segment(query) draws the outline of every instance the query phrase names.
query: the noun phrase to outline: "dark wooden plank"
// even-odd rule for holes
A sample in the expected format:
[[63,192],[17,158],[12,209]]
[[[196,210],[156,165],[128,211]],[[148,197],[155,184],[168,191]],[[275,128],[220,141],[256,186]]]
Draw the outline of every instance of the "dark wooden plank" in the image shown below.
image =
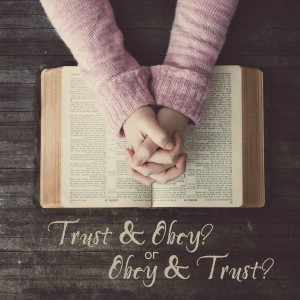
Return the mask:
[[42,43],[38,44],[32,43],[22,44],[22,47],[20,47],[20,44],[14,43],[12,44],[0,43],[0,54],[1,56],[12,55],[16,55],[21,56],[19,55],[30,56],[33,60],[35,55],[61,55],[63,56],[70,55],[70,51],[69,50],[64,44],[62,41],[56,41],[52,44],[52,40],[48,40],[48,42],[46,43]]
[[72,62],[74,65],[74,60],[72,56],[71,55],[65,56],[44,56],[46,55],[38,56],[25,56],[19,55],[21,56],[0,56],[0,65],[1,69],[16,70],[39,70],[47,66],[52,67],[50,66],[62,65],[66,64],[68,62]]
[[270,147],[270,151],[271,167],[274,168],[300,168],[300,142],[287,142],[283,141],[285,142],[275,142],[271,143]]
[[[227,41],[223,50],[224,55],[229,54],[231,55],[235,53],[241,55],[275,55],[273,54],[282,55],[299,55],[298,49],[300,42],[293,37],[300,35],[300,29],[291,29],[285,30],[281,29],[265,30],[261,29],[257,30],[248,30],[231,30],[227,37]],[[127,45],[130,43],[135,46],[135,53],[139,53],[139,49],[136,44],[135,40],[144,42],[147,47],[151,47],[153,43],[157,47],[161,46],[164,53],[167,45],[163,45],[161,41],[165,41],[168,43],[170,34],[169,30],[161,30],[157,31],[152,29],[150,34],[144,29],[124,29],[125,43],[127,39]],[[149,52],[145,49],[143,47],[140,53],[145,54]],[[155,54],[155,50],[150,48],[151,54]],[[149,38],[151,38],[151,43],[149,42]],[[248,39],[244,39],[246,35]]]
[[36,114],[33,112],[0,112],[0,126],[34,126],[36,119]]
[[32,169],[21,169],[17,170],[11,169],[0,169],[0,181],[1,183],[8,182],[6,183],[12,182],[12,183],[33,181],[34,170]]
[[[218,60],[218,64],[236,64],[259,68],[263,70],[269,69],[288,68],[293,69],[300,68],[300,61],[299,56],[280,56],[276,55],[272,56],[261,56],[251,55],[247,56],[237,55],[224,55],[222,53]],[[36,71],[44,66],[49,66],[64,65],[68,63],[74,64],[75,62],[71,55],[63,56],[48,55],[32,56],[4,56],[0,56],[0,67],[3,69],[18,70],[22,69],[27,70],[31,69]],[[135,55],[135,57],[142,65],[154,65],[163,63],[165,53],[162,55]]]
[[[254,16],[246,11],[242,14],[239,9],[233,19],[230,26],[230,30],[235,29],[274,29],[278,28],[283,29],[300,28],[300,23],[298,15],[289,15],[288,18],[284,17],[281,13],[273,14],[261,14],[257,5],[257,10],[255,13],[255,22],[253,22]],[[120,11],[116,16],[117,23],[121,29],[130,28],[171,28],[173,23],[174,17],[173,15],[164,15],[160,14],[146,15],[137,15],[133,17],[129,14],[122,14]]]
[[[1,280],[0,284],[6,287],[5,291],[18,292],[30,296],[43,298],[46,288],[49,299],[56,295],[60,295],[64,298],[78,299],[83,298],[88,294],[92,299],[96,299],[100,296],[103,299],[139,299],[138,295],[143,291],[143,299],[155,299],[158,294],[160,299],[178,299],[187,299],[186,295],[192,299],[200,299],[207,294],[211,300],[222,299],[237,299],[235,291],[238,285],[244,288],[238,295],[244,299],[276,299],[274,300],[285,299],[289,294],[296,298],[300,289],[298,280],[251,280],[246,281],[242,284],[232,280],[197,280],[197,274],[202,271],[198,267],[195,271],[193,280],[184,280],[180,279],[166,280],[157,280],[153,289],[146,289],[141,282],[133,279],[129,280],[119,279],[113,280],[101,278],[101,285],[99,288],[99,278],[83,278],[80,282],[80,288],[73,285],[75,280],[69,280],[58,276],[52,280],[39,279],[33,268],[30,278],[23,277],[6,280]],[[274,295],[270,298],[270,288]],[[173,294],[177,298],[172,298]],[[118,285],[118,289],[114,288]],[[35,287],[33,291],[32,287]]]
[[[52,218],[61,219],[68,219],[71,215],[75,218],[80,218],[82,222],[97,223],[102,224],[111,222],[118,223],[124,223],[127,219],[137,220],[141,223],[158,222],[163,219],[169,224],[175,219],[179,219],[181,223],[188,224],[198,224],[200,219],[202,224],[208,223],[219,224],[244,224],[250,228],[252,223],[257,224],[278,224],[278,219],[283,224],[300,224],[299,216],[300,210],[299,205],[300,201],[300,197],[273,197],[268,200],[265,208],[261,210],[235,210],[213,209],[187,209],[183,208],[179,209],[146,210],[136,209],[70,209],[48,210],[40,209],[36,210],[36,208],[32,201],[32,193],[28,196],[15,196],[6,194],[5,197],[0,197],[0,206],[3,211],[1,215],[3,224],[5,220],[16,225],[24,223],[24,220],[19,218],[14,215],[15,219],[9,217],[12,212],[20,210],[34,211],[32,223],[37,224],[38,220],[34,219],[41,213],[52,216]],[[34,176],[30,174],[30,181],[34,182]],[[43,224],[46,220],[42,218],[41,223]],[[18,186],[18,183],[13,184]]]
[[[27,179],[23,182],[9,182],[11,183],[5,182],[1,182],[0,195],[2,197],[8,197],[6,198],[15,197],[33,197],[34,184],[33,177],[32,180],[28,182],[27,183]],[[6,169],[0,169],[1,171]]]
[[299,112],[300,110],[300,97],[298,98],[296,94],[295,94],[290,97],[274,95],[272,96],[271,103],[270,111],[278,111],[276,112],[290,111]]
[[[247,30],[231,30],[227,37],[225,45],[222,51],[223,55],[231,55],[235,54],[240,55],[298,55],[299,53],[300,41],[294,38],[300,35],[300,31],[297,29],[290,29],[286,30],[280,29],[265,30],[261,29],[249,29]],[[124,32],[125,40],[125,44],[129,50],[133,55],[152,54],[161,55],[166,52],[170,34],[169,30],[161,29],[150,30],[144,29],[125,29]]]
[[235,55],[229,55],[231,54],[224,55],[222,52],[216,64],[232,64],[241,65],[258,68],[262,70],[271,69],[276,69],[280,68],[282,69],[286,68],[293,69],[300,68],[300,61],[299,56],[295,55],[296,56],[290,56],[286,55],[282,56],[274,53],[275,54],[271,56],[263,55],[249,55],[245,56],[237,54]]
[[[267,1],[267,2],[274,1],[283,1],[281,0],[240,0],[243,1],[258,1],[262,2]],[[30,1],[34,2],[38,2],[41,0],[30,0]],[[122,1],[126,2],[126,1],[130,2],[133,1],[133,0],[122,0]],[[4,2],[8,0],[0,0],[0,2]],[[147,1],[158,1],[158,0],[145,0]],[[23,0],[12,0],[15,1],[25,1]],[[146,1],[144,0],[134,0],[135,1]],[[161,1],[171,1],[169,0],[159,0]],[[112,0],[112,1],[116,1],[116,0]],[[117,1],[121,1],[119,0],[117,0]],[[175,1],[177,0],[172,0]],[[290,1],[292,0],[287,0]]]
[[289,84],[283,83],[276,83],[272,86],[272,90],[270,91],[270,95],[278,98],[281,97],[282,99],[285,98],[295,98],[299,95],[297,95],[297,90],[299,89],[300,85],[300,83],[293,83]]
[[13,14],[20,15],[27,15],[44,14],[44,11],[42,7],[39,2],[35,1],[1,1],[1,7],[0,14],[3,15],[9,15]]
[[[299,197],[273,197],[267,200],[266,208],[249,210],[241,209],[189,209],[185,208],[153,210],[145,211],[137,209],[135,210],[114,209],[102,210],[76,210],[72,209],[52,210],[43,210],[47,215],[51,215],[61,219],[65,216],[69,216],[71,214],[75,217],[80,217],[80,222],[105,223],[105,219],[108,215],[115,222],[124,222],[129,219],[143,224],[153,222],[157,223],[163,219],[169,224],[175,219],[188,226],[192,226],[198,224],[200,219],[202,224],[208,223],[217,224],[243,224],[250,229],[253,224],[278,224],[279,218],[281,224],[299,224]],[[99,218],[105,217],[102,222],[98,219],[91,216],[97,216]],[[89,216],[89,220],[82,219],[81,216]]]
[[33,141],[35,136],[35,128],[32,126],[20,127],[22,126],[0,126],[0,141]]
[[[274,70],[272,71],[267,71],[266,74],[271,77],[272,84],[276,82],[276,89],[274,95],[278,101],[284,97],[289,100],[290,97],[297,97],[297,94],[292,94],[298,87],[300,83],[300,70],[291,70],[287,72],[278,70]],[[35,70],[2,70],[1,72],[0,83],[20,83],[24,84],[27,83],[31,84],[35,83],[36,79],[40,72],[41,71]],[[298,98],[293,98],[289,101],[293,101],[295,102],[291,110],[295,110],[295,106],[298,102],[299,110],[300,108],[300,101],[297,102]],[[287,101],[282,101],[281,101],[283,105]],[[277,94],[279,90],[279,95]]]
[[15,155],[34,154],[35,150],[35,145],[33,141],[1,141],[0,146],[0,155],[8,153],[12,155],[14,154]]
[[[300,40],[295,39],[295,36],[300,36],[300,29],[273,29],[271,30],[257,29],[238,30],[231,30],[224,47],[222,51],[224,55],[231,55],[235,54],[242,55],[299,55],[298,49],[300,46]],[[14,29],[17,35],[16,37],[12,36],[4,39],[4,43],[0,43],[0,55],[70,55],[69,49],[58,38],[53,41],[52,38],[42,34],[44,32],[51,32],[51,30],[35,29],[39,34],[33,37],[25,38],[22,33],[24,31],[20,29]],[[163,55],[167,49],[170,33],[170,29],[124,29],[125,45],[133,55]],[[20,40],[24,42],[23,46],[20,48],[16,41]]]
[[296,70],[290,69],[286,70],[272,70],[269,74],[273,83],[285,83],[289,84],[294,83],[300,83],[300,69],[294,69]]
[[[47,229],[50,222],[58,220],[53,218],[50,220],[46,217],[44,224],[39,224],[40,229],[39,234],[35,231],[27,236],[25,226],[24,236],[18,232],[19,236],[10,237],[6,232],[5,236],[0,238],[0,251],[66,251],[115,251],[116,248],[120,252],[136,251],[141,253],[145,253],[146,249],[150,249],[154,246],[151,241],[156,224],[143,224],[134,228],[145,230],[143,237],[145,242],[142,246],[132,243],[125,245],[120,243],[119,236],[123,230],[123,224],[100,224],[95,227],[96,224],[87,227],[81,226],[67,227],[62,245],[61,243],[63,226],[50,228],[50,233]],[[247,250],[248,251],[254,251],[258,249],[261,251],[267,251],[271,249],[278,251],[282,250],[282,245],[284,242],[284,251],[299,251],[300,247],[299,229],[299,224],[275,224],[272,226],[269,224],[261,224],[258,226],[253,225],[252,230],[241,224],[222,224],[216,226],[210,238],[206,240],[204,245],[200,243],[196,251],[227,252],[232,250],[239,251]],[[91,247],[78,238],[72,244],[72,232],[90,233],[94,233],[98,230],[106,230],[107,225],[112,233],[107,239],[107,244],[103,244],[102,239],[99,237],[99,242]],[[178,244],[167,245],[167,238],[153,248],[157,251],[170,251],[187,253],[186,246],[192,250],[195,246],[185,242]],[[180,233],[187,229],[185,224],[179,224],[177,228]],[[270,235],[270,230],[276,229],[276,236]],[[23,214],[24,219],[29,212],[26,209]],[[189,226],[191,231],[193,226]]]
[[291,212],[295,212],[295,216],[297,214],[299,209],[300,209],[299,205],[300,203],[300,197],[289,197],[285,196],[281,197],[272,196],[272,198],[268,199],[270,201],[266,204],[268,205],[268,209],[274,209],[281,211],[283,210]]
[[[5,154],[5,156],[1,156],[0,159],[0,164],[1,168],[11,168],[13,169],[18,168],[34,168],[35,166],[35,156],[33,155],[28,155],[24,154],[20,155],[10,154]],[[15,183],[11,183],[14,184],[15,186]]]
[[[299,215],[300,211],[299,206],[299,197],[293,197],[281,196],[273,197],[268,199],[265,209],[246,210],[242,209],[187,209],[183,208],[172,209],[150,210],[145,212],[141,209],[64,209],[54,210],[37,209],[34,205],[26,207],[26,211],[14,210],[14,205],[10,204],[6,209],[4,205],[0,213],[1,219],[3,224],[7,223],[13,226],[28,224],[39,226],[43,226],[43,224],[52,222],[54,220],[69,220],[70,216],[74,220],[80,219],[81,224],[94,224],[117,223],[124,224],[125,221],[130,220],[138,224],[158,223],[163,218],[169,225],[174,219],[187,227],[200,226],[200,219],[202,224],[211,223],[215,226],[224,226],[224,224],[238,224],[239,227],[252,229],[253,224],[273,224],[277,227],[279,219],[281,224],[300,224]],[[3,186],[2,190],[7,200],[1,202],[4,204],[11,199],[17,199],[21,197],[32,197],[33,193],[24,195],[12,194],[13,187],[7,181],[0,184]],[[17,188],[24,189],[24,185],[16,181],[15,185]],[[34,182],[33,177],[29,183]]]
[[243,29],[250,28],[271,29],[275,29],[299,28],[300,24],[299,16],[296,14],[290,14],[287,16],[283,15],[279,12],[276,14],[261,14],[259,10],[258,5],[255,14],[251,14],[246,11],[243,13],[238,9],[236,14],[231,22],[230,29],[237,29],[235,28]]
[[272,142],[277,141],[299,141],[300,139],[300,123],[299,112],[286,111],[284,112],[271,112],[269,117],[270,119],[270,138]]
[[[166,0],[162,1],[158,0],[154,1],[137,1],[133,0],[129,1],[117,0],[111,0],[112,6],[116,14],[127,14],[131,15],[138,14],[174,14],[175,10],[176,2],[175,0]],[[296,14],[299,12],[300,6],[299,2],[295,1],[273,1],[271,6],[268,1],[240,1],[238,8],[238,13],[245,14],[284,14],[282,15],[291,14]],[[20,15],[44,15],[44,10],[38,1],[1,1],[1,10],[0,14],[5,15],[17,14]]]
[[[69,258],[62,259],[53,255],[49,252],[44,254],[44,261],[32,257],[31,264],[34,260],[36,267],[36,272],[39,278],[45,278],[49,279],[55,276],[59,273],[61,278],[68,279],[84,278],[91,277],[107,278],[108,272],[115,255],[110,252],[103,252],[102,257],[96,252],[88,252],[82,258],[76,253],[70,253]],[[299,268],[291,259],[287,258],[282,261],[280,254],[292,255],[296,258],[299,258],[295,252],[280,253],[274,256],[270,252],[254,253],[245,251],[244,253],[234,252],[229,254],[228,264],[232,263],[231,257],[235,257],[235,265],[243,266],[252,261],[260,260],[264,261],[264,258],[271,257],[277,262],[276,267],[272,268],[269,276],[274,280],[283,279],[299,279]],[[22,277],[30,276],[32,271],[30,261],[26,263],[22,258],[28,257],[27,253],[22,253],[12,252],[13,255],[5,255],[6,253],[0,254],[4,258],[12,259],[14,254],[15,259],[15,263],[12,265],[4,262],[3,267],[3,279],[9,279],[14,272],[16,267],[22,268]],[[185,264],[190,266],[190,269],[193,273],[197,270],[195,262],[200,254],[188,255],[183,256],[180,252],[178,256],[180,261],[184,261]],[[201,264],[202,272],[198,272],[198,280],[207,279],[211,262],[204,260]],[[165,265],[172,252],[160,252],[155,261],[155,263],[161,266]],[[141,253],[132,253],[134,260],[133,264],[142,266],[145,265],[145,260]],[[165,279],[163,272],[158,272],[156,279],[161,280]],[[98,265],[92,264],[92,260],[86,256],[90,256],[95,262],[96,260]],[[126,257],[132,254],[130,253],[121,253]],[[153,269],[154,262],[149,262],[149,264]],[[40,252],[37,252],[37,258],[41,257]],[[51,268],[52,272],[46,272]],[[54,262],[49,261],[53,259]]]
[[[128,15],[137,14],[173,14],[175,10],[176,1],[172,0],[160,1],[132,1],[112,0],[111,3],[116,14],[130,14]],[[239,5],[237,9],[237,13],[244,14],[269,14],[273,15],[280,14],[284,15],[289,14],[296,14],[299,12],[300,6],[299,2],[295,1],[273,1],[271,6],[270,2],[260,1],[240,1]]]
[[[52,28],[52,26],[46,15],[2,15],[0,19],[0,28],[10,29],[15,28],[29,29],[38,28]],[[5,31],[1,31],[2,34]]]
[[252,30],[231,30],[227,37],[226,41],[225,46],[222,51],[223,51],[224,55],[231,55],[235,53],[244,55],[253,55],[254,53],[257,55],[297,55],[299,54],[298,50],[300,46],[300,40],[296,39],[298,29],[256,29]]
[[34,84],[36,80],[38,71],[34,70],[1,70],[0,77],[0,84],[5,83],[13,83],[30,84]]
[[60,41],[60,39],[54,29],[24,29],[20,28],[22,29],[0,29],[0,43],[46,43],[50,41],[55,42],[55,40]]
[[22,97],[27,98],[33,98],[37,95],[35,95],[34,85],[30,84],[0,84],[0,99],[3,98],[18,98]]
[[[166,249],[173,246],[167,245],[168,236],[171,222],[178,221],[172,227],[172,232],[177,234],[181,232],[187,233],[191,231],[196,234],[205,225],[210,218],[213,230],[208,238],[202,243],[204,236],[200,237],[199,250],[209,247],[215,246],[219,247],[217,241],[222,235],[224,240],[236,238],[244,243],[257,244],[249,246],[260,246],[256,243],[272,243],[269,241],[263,241],[260,237],[266,235],[271,231],[276,229],[276,236],[270,236],[266,239],[273,239],[277,241],[285,235],[284,239],[294,236],[295,247],[299,247],[299,238],[300,226],[299,222],[293,222],[271,223],[266,220],[258,222],[252,216],[240,218],[230,222],[220,215],[218,218],[211,216],[205,216],[199,223],[199,215],[180,215],[174,213],[169,216],[166,213],[163,217],[153,211],[151,215],[144,215],[141,210],[139,215],[121,214],[113,217],[111,210],[101,211],[99,209],[98,214],[88,215],[83,213],[80,215],[73,215],[47,214],[44,210],[33,207],[20,211],[10,209],[0,210],[1,216],[0,228],[3,234],[0,238],[30,238],[34,237],[39,238],[55,238],[61,241],[63,230],[63,224],[53,224],[50,231],[47,230],[49,224],[56,221],[72,221],[77,223],[68,225],[65,233],[66,243],[71,247],[69,241],[72,237],[74,232],[80,231],[80,233],[92,234],[93,239],[97,230],[105,231],[107,226],[112,233],[106,238],[110,241],[118,241],[119,235],[124,229],[124,223],[130,220],[134,223],[134,228],[144,232],[141,238],[147,240],[145,245],[149,246],[154,232],[158,223],[162,220],[166,221],[168,231],[164,238],[160,246],[165,245]],[[188,243],[191,249],[195,243],[191,245],[188,238],[182,240],[183,244],[178,246],[184,252],[186,243]],[[75,244],[83,244],[82,240],[78,239]],[[91,251],[99,250],[98,247],[92,247]],[[25,197],[23,199],[29,203],[29,198]],[[285,211],[283,202],[281,212]],[[105,250],[106,245],[98,245],[104,249]],[[299,208],[293,215],[299,214]],[[131,243],[131,247],[140,247]],[[232,219],[229,212],[227,219]],[[16,201],[17,197],[10,200]],[[89,246],[85,245],[87,251]],[[127,251],[126,247],[121,249]],[[245,247],[246,251],[251,250]],[[102,244],[102,240],[98,243]]]
[[37,100],[34,98],[16,98],[18,99],[10,98],[6,99],[0,98],[0,112],[9,111],[35,111],[37,110],[36,103]]
[[271,191],[272,195],[277,196],[295,196],[299,197],[300,195],[300,169],[298,168],[294,169],[276,168],[277,169],[272,169],[271,177],[272,183]]
[[278,1],[272,1],[272,5],[270,1],[248,1],[250,0],[245,1],[241,0],[239,3],[237,11],[242,14],[272,14],[277,15],[275,14],[288,15],[299,14],[300,8],[300,3],[297,1],[284,1],[286,0]]
[[1,209],[7,209],[7,211],[12,210],[21,210],[32,209],[33,205],[32,195],[27,197],[25,196],[13,197],[11,196],[9,197],[5,195],[5,197],[1,197],[0,200],[0,205]]
[[[255,18],[255,22],[253,22],[253,14],[242,14],[238,11],[231,24],[231,28],[260,28],[264,29],[287,28],[300,28],[300,22],[297,15],[290,15],[286,18],[279,14],[256,14]],[[153,15],[135,15],[134,18],[130,15],[121,14],[121,13],[115,15],[118,26],[122,29],[125,28],[171,28],[174,20],[174,15],[157,14]],[[46,15],[2,15],[0,22],[0,29],[15,29],[19,28],[26,29],[34,29],[38,28],[43,29],[51,29],[53,27]],[[0,34],[5,34],[4,31],[0,31]]]
[[[19,265],[27,267],[33,264],[36,264],[40,266],[56,266],[60,265],[65,266],[69,265],[74,266],[95,267],[95,261],[98,262],[97,266],[109,265],[116,254],[109,251],[103,251],[103,252],[91,250],[92,251],[86,251],[86,256],[79,252],[68,252],[68,255],[61,251],[55,252],[44,252],[40,251],[34,252],[17,251],[5,252],[0,252],[0,261],[1,265],[11,267],[15,265]],[[299,252],[295,251],[274,250],[270,249],[265,251],[231,251],[229,256],[235,257],[240,262],[244,261],[247,258],[255,260],[258,257],[272,257],[282,267],[274,268],[272,271],[273,275],[273,279],[282,277],[280,271],[285,273],[289,271],[283,267],[285,264],[290,265],[292,270],[298,270],[300,266],[294,264],[292,267],[293,260],[299,258]],[[169,255],[172,255],[172,250],[166,250],[158,254],[156,258],[158,260],[163,260],[167,259]],[[188,262],[192,262],[199,253],[198,252],[188,255],[182,259],[187,259]],[[145,258],[138,256],[135,258],[139,261]],[[179,254],[181,259],[183,253],[181,251]],[[207,266],[209,264],[203,261],[203,264]],[[293,274],[292,271],[289,275]],[[300,274],[294,274],[298,276]]]

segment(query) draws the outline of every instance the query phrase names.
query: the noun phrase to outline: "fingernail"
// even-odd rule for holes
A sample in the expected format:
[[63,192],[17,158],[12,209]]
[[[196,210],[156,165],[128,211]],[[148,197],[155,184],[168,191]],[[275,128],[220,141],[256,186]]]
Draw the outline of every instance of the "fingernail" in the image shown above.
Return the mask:
[[173,142],[174,141],[170,141],[165,145],[165,149],[168,150],[172,150],[175,146]]
[[135,166],[139,166],[143,164],[143,160],[138,157],[139,156],[134,155],[133,158],[133,162]]

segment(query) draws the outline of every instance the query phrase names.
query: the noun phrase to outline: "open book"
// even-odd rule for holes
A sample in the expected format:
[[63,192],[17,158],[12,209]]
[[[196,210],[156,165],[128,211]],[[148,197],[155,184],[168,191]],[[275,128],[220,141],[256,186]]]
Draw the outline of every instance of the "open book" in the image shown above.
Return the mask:
[[265,201],[264,176],[264,145],[262,73],[256,69],[234,66],[216,66],[212,79],[212,91],[201,126],[187,131],[184,152],[188,154],[187,168],[185,174],[165,185],[155,183],[150,187],[142,185],[129,177],[126,168],[125,155],[126,139],[118,140],[108,131],[101,115],[95,107],[95,95],[88,87],[80,75],[77,67],[63,67],[43,70],[41,78],[41,138],[40,203],[42,207],[155,207],[262,207]]

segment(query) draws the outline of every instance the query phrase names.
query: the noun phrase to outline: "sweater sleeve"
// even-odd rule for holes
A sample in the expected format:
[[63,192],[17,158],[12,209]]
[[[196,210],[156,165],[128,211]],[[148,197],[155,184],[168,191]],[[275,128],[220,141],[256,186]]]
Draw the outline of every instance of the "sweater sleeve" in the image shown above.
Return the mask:
[[203,116],[204,109],[210,92],[210,86],[212,70],[223,45],[228,28],[239,0],[177,0],[176,12],[171,34],[168,50],[163,64],[151,67],[152,78],[151,81],[151,88],[157,104],[162,106],[169,107],[189,117],[191,125],[199,125]]
[[97,98],[97,105],[105,117],[110,127],[117,136],[123,136],[122,126],[125,121],[134,111],[143,106],[156,104],[149,89],[149,72],[144,71],[133,57],[124,49],[123,36],[116,24],[112,8],[108,0],[41,0],[42,5],[48,17],[58,33],[69,48],[77,62],[81,73],[89,86],[96,92]]

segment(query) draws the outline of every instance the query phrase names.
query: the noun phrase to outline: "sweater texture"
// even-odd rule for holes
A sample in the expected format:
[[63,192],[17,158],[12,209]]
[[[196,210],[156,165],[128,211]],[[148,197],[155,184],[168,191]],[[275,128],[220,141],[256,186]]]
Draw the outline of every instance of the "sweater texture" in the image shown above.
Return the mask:
[[123,35],[117,26],[112,8],[108,0],[41,0],[44,9],[53,26],[66,44],[77,61],[81,74],[93,91],[99,96],[97,105],[104,116],[109,126],[118,137],[123,135],[122,127],[127,118],[139,108],[148,105],[166,106],[180,112],[189,117],[193,125],[199,125],[210,90],[210,79],[212,70],[224,42],[227,30],[239,0],[178,0],[167,54],[163,64],[151,67],[151,73],[145,71],[124,47]]
[[238,4],[238,0],[177,0],[176,12],[171,33],[169,45],[163,65],[153,66],[151,68],[152,77],[151,84],[151,89],[154,95],[157,105],[168,107],[180,112],[185,115],[191,120],[190,124],[197,126],[201,122],[208,99],[211,88],[211,76],[213,68],[223,45],[229,25]]

